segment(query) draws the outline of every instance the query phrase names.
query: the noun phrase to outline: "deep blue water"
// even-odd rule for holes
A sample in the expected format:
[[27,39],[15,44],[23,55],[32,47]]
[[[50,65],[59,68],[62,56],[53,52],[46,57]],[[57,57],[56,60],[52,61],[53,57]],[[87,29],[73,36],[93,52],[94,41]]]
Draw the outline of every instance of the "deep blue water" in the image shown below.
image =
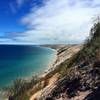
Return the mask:
[[12,83],[15,79],[19,78],[23,78],[32,76],[34,74],[40,73],[44,71],[50,62],[52,61],[55,54],[55,51],[49,48],[42,47],[38,46],[24,45],[0,45],[0,87],[6,86]]

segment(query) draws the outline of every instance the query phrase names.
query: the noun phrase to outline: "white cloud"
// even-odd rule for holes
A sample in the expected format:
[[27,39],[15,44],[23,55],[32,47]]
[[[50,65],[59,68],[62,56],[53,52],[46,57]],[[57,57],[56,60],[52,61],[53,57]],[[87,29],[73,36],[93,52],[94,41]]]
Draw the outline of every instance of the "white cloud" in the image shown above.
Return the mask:
[[[100,10],[100,6],[97,6],[100,4],[100,0],[45,0],[45,2],[44,6],[41,7],[34,10],[34,6],[31,10],[30,13],[23,17],[21,21],[22,23],[22,24],[26,25],[28,29],[24,34],[26,34],[25,37],[16,37],[17,40],[30,42],[35,44],[38,43],[66,43],[77,42],[81,42],[88,36],[90,27],[91,27],[92,22],[92,18],[96,15],[99,14]],[[17,0],[21,2],[18,3],[20,4],[24,1],[22,0]]]

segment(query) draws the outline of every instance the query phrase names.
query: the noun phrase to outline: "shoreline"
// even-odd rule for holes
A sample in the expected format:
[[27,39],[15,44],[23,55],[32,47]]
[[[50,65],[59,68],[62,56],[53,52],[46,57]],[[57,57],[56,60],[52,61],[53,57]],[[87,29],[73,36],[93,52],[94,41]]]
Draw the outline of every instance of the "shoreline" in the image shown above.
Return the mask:
[[[28,77],[22,77],[21,79],[25,80],[26,81],[31,81],[32,77],[36,75],[37,76],[41,78],[45,76],[46,76],[46,75],[50,69],[51,69],[57,58],[57,50],[54,49],[49,47],[39,46],[41,47],[50,49],[54,51],[55,52],[53,56],[54,56],[52,62],[51,60],[43,72],[42,70],[42,74],[40,71],[38,74],[33,74]],[[8,92],[4,91],[1,87],[0,92],[0,100],[2,99],[3,100],[8,100],[7,93]],[[8,86],[10,86],[9,84]],[[41,73],[41,74],[40,75],[40,73]],[[12,83],[11,84],[12,86]]]
[[[56,68],[57,65],[59,65],[63,61],[62,58],[59,57],[62,56],[63,58],[66,58],[64,56],[66,56],[66,55],[64,55],[64,54],[62,55],[62,53],[61,54],[58,54],[60,49],[62,49],[62,48],[68,48],[69,49],[69,51],[67,50],[68,53],[69,53],[69,51],[71,51],[70,48],[72,49],[74,48],[75,49],[75,47],[71,45],[71,46],[68,45],[64,45],[62,46],[60,45],[61,46],[55,47],[55,45],[50,45],[50,46],[41,46],[45,48],[48,48],[54,50],[55,53],[54,54],[53,60],[49,62],[49,64],[47,66],[44,71],[42,71],[42,73],[38,73],[38,74],[33,74],[40,77],[39,78],[42,78],[45,77],[48,73],[52,72]],[[30,76],[30,77],[21,78],[27,81],[30,81],[32,78],[33,75]],[[52,46],[56,48],[52,48]],[[74,53],[78,50],[74,51]],[[81,46],[78,46],[78,48]],[[71,53],[72,54],[73,51]],[[53,79],[52,82],[54,79]],[[52,78],[50,80],[52,79]],[[77,46],[76,46],[77,47]],[[64,55],[64,56],[63,56]],[[71,56],[71,55],[70,55]],[[65,59],[64,59],[65,60]],[[33,95],[34,95],[34,94]],[[5,99],[4,100],[5,100]]]
[[[53,45],[39,45],[42,47],[48,48],[54,50],[55,51],[55,55],[53,59],[54,60],[49,63],[51,64],[48,64],[47,68],[45,70],[42,74],[43,75],[38,75],[44,77],[49,73],[55,69],[57,65],[59,65],[67,59],[68,59],[74,54],[79,51],[82,46],[83,45],[77,44],[55,44]],[[67,50],[68,53],[69,54],[64,53],[66,54],[62,54],[63,52],[61,54],[57,54],[59,53],[59,50],[63,49],[61,48],[65,48],[69,49],[64,51],[65,53]]]
[[54,66],[55,63],[57,59],[57,52],[58,54],[57,50],[49,47],[46,47],[51,49],[54,50],[55,53],[54,54],[53,60],[49,62],[49,65],[48,63],[47,67],[41,76],[44,77],[47,75]]
[[53,66],[55,63],[57,59],[57,52],[58,54],[57,50],[50,47],[40,46],[41,47],[47,48],[53,50],[55,52],[53,56],[54,56],[52,62],[51,60],[45,68],[44,71],[40,72],[37,74],[35,73],[28,77],[24,78],[21,79],[24,79],[27,81],[29,81],[33,78],[31,77],[35,75],[38,76],[40,78],[45,77],[50,71],[53,67]]

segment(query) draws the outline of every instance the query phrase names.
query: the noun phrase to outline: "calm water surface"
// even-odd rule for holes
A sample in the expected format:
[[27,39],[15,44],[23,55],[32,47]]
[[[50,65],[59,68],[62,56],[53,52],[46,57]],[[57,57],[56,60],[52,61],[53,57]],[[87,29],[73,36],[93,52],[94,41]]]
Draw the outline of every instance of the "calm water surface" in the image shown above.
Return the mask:
[[42,47],[38,46],[24,45],[0,45],[0,87],[3,87],[8,85],[12,83],[15,79],[19,78],[23,78],[32,76],[34,74],[43,72],[51,61],[53,60],[55,53],[55,51],[49,48]]

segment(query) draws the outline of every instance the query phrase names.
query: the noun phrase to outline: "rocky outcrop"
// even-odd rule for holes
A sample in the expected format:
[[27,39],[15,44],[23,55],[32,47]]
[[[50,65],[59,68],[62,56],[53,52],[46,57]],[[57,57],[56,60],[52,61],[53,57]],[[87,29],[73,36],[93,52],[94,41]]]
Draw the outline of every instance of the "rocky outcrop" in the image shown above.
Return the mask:
[[83,99],[85,100],[100,100],[100,87],[98,87],[98,88],[89,94]]
[[[91,64],[80,68],[79,66],[75,67],[71,69],[70,68],[70,73],[67,73],[69,74],[59,80],[55,85],[56,85],[56,87],[52,89],[52,90],[49,94],[45,95],[45,99],[49,97],[50,97],[54,99],[59,99],[63,97],[66,98],[63,100],[78,100],[74,98],[78,97],[80,93],[83,92],[90,91],[86,94],[89,96],[85,97],[84,98],[84,100],[100,100],[97,98],[100,98],[99,91],[100,93],[100,65],[99,67],[100,62],[98,61],[99,62],[94,62]],[[83,100],[83,99],[79,99],[79,100]],[[74,99],[72,99],[73,97]],[[96,99],[93,99],[94,98]]]

